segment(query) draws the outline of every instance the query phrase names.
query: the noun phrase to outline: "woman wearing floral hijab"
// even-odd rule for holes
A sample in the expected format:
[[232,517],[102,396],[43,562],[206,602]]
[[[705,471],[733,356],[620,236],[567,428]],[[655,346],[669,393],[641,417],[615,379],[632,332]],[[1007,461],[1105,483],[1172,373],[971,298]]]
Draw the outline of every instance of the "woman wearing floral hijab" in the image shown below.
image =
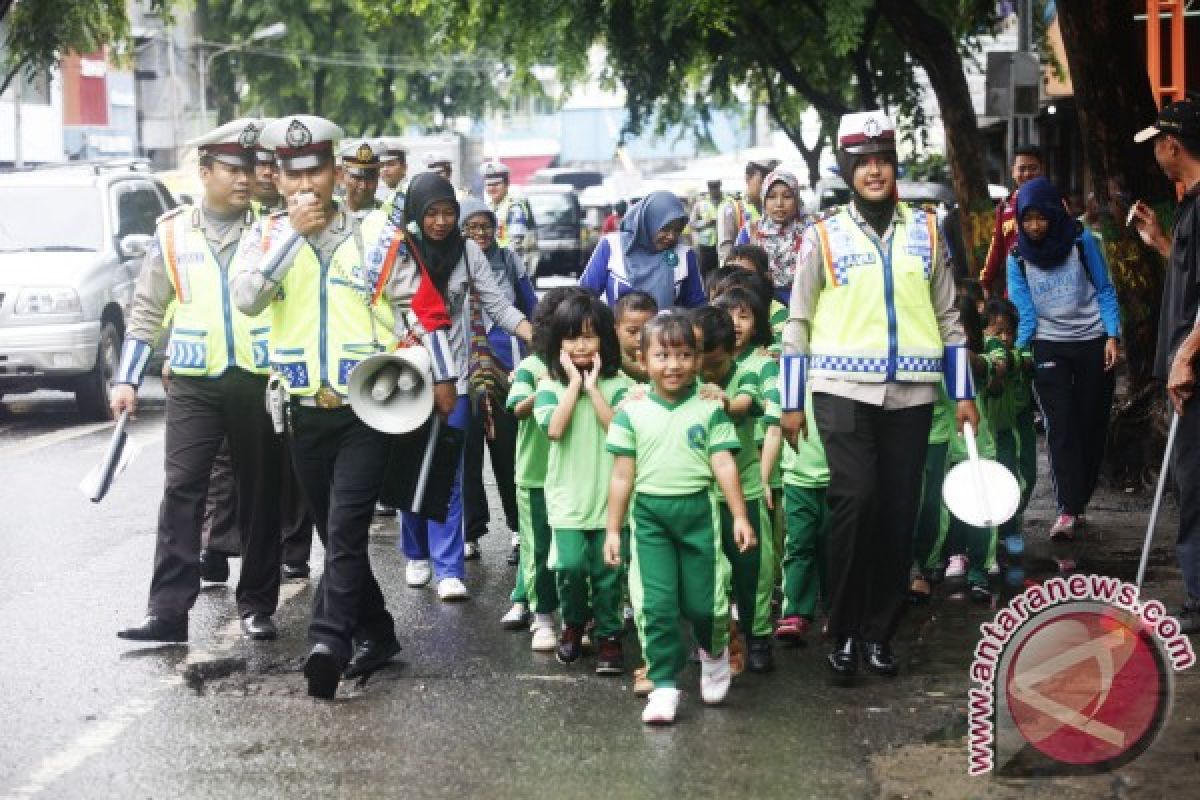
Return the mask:
[[774,285],[776,299],[786,305],[789,301],[793,278],[800,251],[803,232],[809,223],[809,217],[805,212],[799,194],[799,183],[794,173],[782,168],[777,168],[763,181],[763,218],[747,222],[738,236],[736,244],[753,244],[763,247],[768,252],[770,276]]

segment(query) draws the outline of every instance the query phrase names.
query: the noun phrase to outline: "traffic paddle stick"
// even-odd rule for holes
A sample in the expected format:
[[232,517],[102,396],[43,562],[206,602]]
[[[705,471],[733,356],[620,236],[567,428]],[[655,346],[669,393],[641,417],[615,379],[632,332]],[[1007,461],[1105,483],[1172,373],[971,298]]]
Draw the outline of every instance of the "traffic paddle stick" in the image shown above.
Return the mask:
[[1017,480],[1007,468],[993,460],[980,458],[972,425],[966,421],[963,432],[969,458],[954,467],[946,474],[943,485],[943,498],[949,511],[966,524],[981,528],[988,528],[1004,524],[1016,514],[1020,503],[1020,488]]

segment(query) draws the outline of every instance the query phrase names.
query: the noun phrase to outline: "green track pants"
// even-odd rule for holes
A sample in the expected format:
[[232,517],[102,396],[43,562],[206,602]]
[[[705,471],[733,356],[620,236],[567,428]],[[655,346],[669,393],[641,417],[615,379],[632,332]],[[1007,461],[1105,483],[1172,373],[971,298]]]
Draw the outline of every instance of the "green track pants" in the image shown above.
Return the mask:
[[518,531],[520,546],[520,562],[517,572],[516,584],[512,596],[512,602],[525,602],[534,613],[552,613],[558,609],[558,597],[554,572],[547,565],[552,538],[551,528],[548,523],[543,489],[517,487]]
[[826,489],[786,485],[784,491],[784,504],[787,526],[783,562],[783,617],[800,616],[812,621],[815,617],[819,598],[826,597],[828,549],[831,520],[826,499]]
[[635,495],[632,508],[629,586],[648,677],[656,688],[675,688],[677,672],[685,665],[687,656],[679,624],[680,616],[690,621],[697,644],[711,655],[721,653],[728,644],[730,565],[722,551],[719,502],[714,491],[705,491],[683,496]]
[[558,528],[553,530],[547,561],[554,574],[563,623],[582,626],[592,617],[595,621],[595,636],[602,637],[619,635],[622,627],[620,569],[605,565],[603,550],[605,533],[602,529],[588,530]]
[[775,582],[777,563],[771,515],[764,500],[746,500],[747,513],[759,544],[743,553],[737,549],[733,535],[733,519],[727,504],[721,503],[722,544],[724,553],[731,566],[732,593],[738,609],[740,629],[751,636],[768,636],[772,634],[771,603]]

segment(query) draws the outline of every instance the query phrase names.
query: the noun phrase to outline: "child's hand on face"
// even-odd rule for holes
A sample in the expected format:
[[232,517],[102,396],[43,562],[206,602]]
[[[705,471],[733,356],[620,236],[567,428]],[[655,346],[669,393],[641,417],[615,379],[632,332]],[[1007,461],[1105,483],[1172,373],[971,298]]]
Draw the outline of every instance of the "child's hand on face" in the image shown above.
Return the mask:
[[575,365],[569,355],[566,351],[560,351],[559,361],[572,385],[581,385],[583,378],[579,370]]
[[589,391],[596,389],[601,370],[602,360],[598,352],[593,355],[591,368],[583,374],[584,388]]

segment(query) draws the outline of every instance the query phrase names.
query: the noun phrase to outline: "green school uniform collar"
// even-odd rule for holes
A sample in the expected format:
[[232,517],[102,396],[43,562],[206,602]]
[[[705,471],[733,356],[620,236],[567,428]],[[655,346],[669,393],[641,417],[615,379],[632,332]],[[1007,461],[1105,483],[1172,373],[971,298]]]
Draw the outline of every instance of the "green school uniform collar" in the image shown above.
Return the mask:
[[680,397],[680,399],[673,403],[664,398],[651,388],[647,395],[649,397],[668,411],[672,411],[679,407],[689,400],[696,392],[696,388],[694,384],[686,390]]

